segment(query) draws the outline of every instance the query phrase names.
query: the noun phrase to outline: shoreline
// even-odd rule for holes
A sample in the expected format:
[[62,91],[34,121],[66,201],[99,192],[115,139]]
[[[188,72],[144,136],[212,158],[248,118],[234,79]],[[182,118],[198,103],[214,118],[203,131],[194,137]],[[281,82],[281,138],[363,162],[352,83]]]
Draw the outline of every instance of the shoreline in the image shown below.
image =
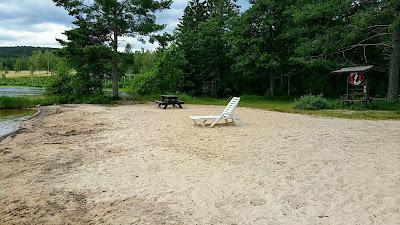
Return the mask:
[[36,111],[34,114],[26,116],[20,117],[16,123],[13,130],[10,132],[6,134],[2,135],[0,135],[0,143],[7,138],[14,135],[19,132],[22,128],[23,123],[32,119],[38,116],[42,113],[42,108],[40,107],[36,107]]

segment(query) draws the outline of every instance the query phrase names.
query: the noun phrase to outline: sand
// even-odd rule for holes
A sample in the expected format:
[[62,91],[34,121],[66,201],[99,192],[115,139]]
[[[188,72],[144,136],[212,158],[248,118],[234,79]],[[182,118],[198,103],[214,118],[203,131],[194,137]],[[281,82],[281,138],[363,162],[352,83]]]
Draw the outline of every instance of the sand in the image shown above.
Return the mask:
[[41,115],[24,123],[20,133],[3,141],[0,146],[0,224],[261,224],[400,224],[400,121],[370,121],[323,118],[243,108],[239,108],[237,112],[245,123],[244,128],[231,125],[220,125],[214,128],[194,127],[188,116],[221,111],[224,107],[185,105],[184,109],[157,109],[151,104],[109,107],[89,105],[71,105],[46,107]]

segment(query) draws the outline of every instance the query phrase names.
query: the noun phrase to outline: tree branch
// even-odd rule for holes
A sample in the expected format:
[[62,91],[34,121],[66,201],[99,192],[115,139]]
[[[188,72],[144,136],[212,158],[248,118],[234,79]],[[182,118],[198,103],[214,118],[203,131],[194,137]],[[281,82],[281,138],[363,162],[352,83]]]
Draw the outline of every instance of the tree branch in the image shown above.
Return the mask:
[[125,0],[116,11],[117,14],[121,13],[124,7],[124,5],[130,0]]
[[365,63],[368,64],[368,60],[366,54],[366,46],[363,46],[363,51],[364,55]]
[[366,30],[376,28],[388,28],[391,26],[389,25],[372,25],[374,26],[370,26],[365,28],[359,29],[362,30]]

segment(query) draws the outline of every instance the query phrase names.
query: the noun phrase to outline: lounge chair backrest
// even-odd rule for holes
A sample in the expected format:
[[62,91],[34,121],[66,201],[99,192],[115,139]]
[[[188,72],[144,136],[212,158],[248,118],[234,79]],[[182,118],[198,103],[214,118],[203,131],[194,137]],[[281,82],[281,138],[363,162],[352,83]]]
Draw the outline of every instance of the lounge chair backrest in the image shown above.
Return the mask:
[[229,115],[233,114],[233,113],[235,109],[239,103],[240,99],[240,97],[233,97],[224,110],[222,114],[223,115]]

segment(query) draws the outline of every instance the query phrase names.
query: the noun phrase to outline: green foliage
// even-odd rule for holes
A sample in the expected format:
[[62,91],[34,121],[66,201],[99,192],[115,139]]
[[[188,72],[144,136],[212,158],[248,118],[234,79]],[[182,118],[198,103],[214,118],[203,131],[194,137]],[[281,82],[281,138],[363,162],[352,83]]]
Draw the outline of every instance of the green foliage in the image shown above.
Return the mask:
[[[132,52],[132,46],[127,45],[125,53],[117,53],[115,49],[118,37],[110,37],[118,27],[118,35],[148,34],[162,27],[156,24],[154,12],[169,7],[171,1],[145,1],[149,5],[136,1],[123,2],[114,0],[94,1],[86,5],[79,1],[56,0],[57,5],[65,7],[76,19],[74,23],[76,28],[66,32],[69,41],[60,42],[66,47],[63,51],[69,63],[76,71],[76,75],[59,80],[60,89],[68,89],[62,85],[70,84],[74,94],[102,94],[102,84],[111,87],[110,75],[119,72],[123,81],[120,87],[129,86],[130,92],[136,95],[150,93],[185,93],[195,96],[225,96],[249,94],[275,96],[300,96],[306,93],[322,93],[326,96],[338,98],[345,90],[346,76],[334,76],[329,72],[340,67],[364,64],[374,64],[377,69],[368,73],[371,95],[384,97],[388,86],[387,66],[390,60],[392,35],[400,20],[395,16],[399,3],[394,0],[389,1],[297,0],[252,0],[251,8],[240,14],[234,0],[195,0],[189,1],[174,35],[153,35],[153,39],[159,40],[161,47],[157,52],[143,51]],[[30,58],[22,59],[22,68],[30,67],[32,71],[51,68],[55,64],[48,60],[51,51],[35,51]],[[3,67],[16,68],[16,58],[0,61]],[[132,23],[139,14],[142,13],[143,24]],[[123,13],[116,15],[112,13],[118,7],[123,7]],[[150,6],[155,10],[146,11]]]
[[34,76],[30,77],[26,77],[10,78],[1,78],[0,81],[0,86],[13,86],[32,87],[36,87],[45,88],[49,82],[51,78],[52,77],[46,76]]
[[1,96],[0,99],[0,109],[12,109],[29,108],[34,107],[37,105],[44,105],[42,106],[51,105],[59,102],[59,98],[55,96],[39,96],[19,97],[7,97]]
[[[338,104],[337,100],[326,100],[329,106],[329,110],[308,110],[296,109],[292,99],[286,98],[274,98],[262,96],[246,95],[241,97],[241,100],[238,107],[246,107],[274,111],[292,113],[303,114],[315,116],[333,117],[351,119],[385,120],[400,120],[400,105],[398,104],[393,106],[395,110],[387,111],[382,108],[378,108],[375,110],[368,110],[364,108],[356,111],[346,110],[342,109],[342,103]],[[218,99],[206,97],[192,97],[185,94],[178,94],[179,98],[183,100],[188,104],[215,105],[221,106],[221,111],[231,98]],[[153,101],[161,96],[153,94],[154,95],[139,96],[135,98],[138,101]]]
[[22,70],[22,60],[21,59],[17,59],[14,66],[14,71],[18,73]]
[[0,58],[22,58],[31,56],[34,51],[42,51],[42,52],[47,50],[52,52],[57,51],[57,49],[51,48],[36,47],[24,46],[19,46],[17,47],[0,47]]
[[[46,70],[51,73],[55,64],[62,59],[56,55],[57,49],[22,47],[6,47],[4,48],[0,47],[0,62],[3,66],[4,69],[5,65],[8,69],[12,69],[18,73],[19,72],[25,70],[30,70],[32,75],[36,71],[41,71]],[[2,53],[3,49],[6,53]]]
[[369,106],[370,109],[373,110],[378,110],[391,111],[395,111],[399,113],[400,113],[400,103],[398,102],[392,102],[385,100],[373,100]]
[[[279,89],[281,94],[286,92],[287,83],[287,79],[283,77],[283,74],[289,75],[296,66],[294,63],[290,62],[289,58],[293,53],[293,40],[289,39],[286,33],[288,28],[291,24],[290,16],[285,14],[287,8],[293,4],[293,1],[271,1],[262,0],[255,1],[251,8],[238,17],[233,20],[231,24],[231,31],[228,35],[228,40],[231,47],[230,55],[234,58],[233,69],[240,81],[244,83],[245,93],[262,95],[265,93],[273,97]],[[275,85],[277,78],[280,78],[280,85]]]
[[176,93],[181,91],[183,86],[184,78],[184,73],[182,68],[186,65],[186,61],[183,54],[179,49],[174,46],[170,47],[172,48],[160,52],[158,60],[156,67],[158,90],[162,93]]
[[[73,43],[83,43],[75,33],[87,34],[88,36],[85,40],[83,47],[107,46],[111,46],[113,53],[109,62],[112,66],[113,97],[118,97],[118,84],[119,80],[118,67],[119,56],[118,49],[118,38],[123,35],[128,36],[147,35],[165,28],[165,25],[156,24],[156,17],[155,13],[164,9],[168,9],[172,3],[172,0],[163,0],[129,1],[107,0],[86,2],[82,1],[58,0],[53,0],[57,6],[62,6],[68,11],[70,15],[75,17],[74,23],[78,28],[66,32],[67,37]],[[83,69],[77,68],[78,72],[86,76],[93,73],[90,68]],[[69,44],[64,41],[59,41],[64,45]]]
[[156,93],[171,93],[171,94],[179,92],[182,88],[183,84],[183,76],[184,76],[182,68],[186,62],[182,53],[179,48],[174,47],[176,46],[171,46],[170,48],[159,51],[156,55],[152,54],[157,57],[151,68],[148,68],[142,65],[142,69],[140,73],[133,75],[133,79],[129,80],[130,84],[128,88],[130,93],[134,96],[151,94]]
[[38,105],[44,106],[56,104],[111,104],[114,99],[108,96],[98,95],[93,95],[89,96],[87,95],[83,96],[77,95],[52,96],[47,95],[41,96],[17,97],[8,97],[0,96],[0,109],[13,109],[30,108],[34,107]]
[[[300,96],[305,93],[322,93],[326,96],[337,97],[344,92],[346,77],[329,75],[331,71],[342,66],[373,64],[378,68],[387,68],[389,57],[383,57],[391,51],[390,45],[395,12],[394,1],[389,4],[383,1],[359,1],[325,0],[321,1],[309,0],[253,0],[250,8],[240,15],[236,11],[234,1],[224,0],[208,0],[204,1],[189,1],[175,35],[176,48],[183,54],[184,63],[182,67],[184,83],[180,91],[197,96],[224,96],[233,94],[282,95]],[[387,73],[376,70],[369,73],[372,95],[385,95]]]
[[121,60],[122,62],[120,67],[122,71],[128,74],[129,75],[139,74],[141,72],[146,71],[151,69],[155,66],[158,55],[158,52],[146,51],[137,51],[133,52],[124,54]]
[[72,94],[74,89],[71,82],[72,82],[72,76],[71,71],[66,62],[59,62],[55,67],[54,75],[51,77],[50,81],[46,87],[46,91],[48,94],[57,95],[63,95]]
[[136,75],[135,76],[129,88],[128,87],[128,91],[132,96],[145,95],[151,94],[160,92],[159,91],[157,81],[157,74],[155,70],[149,70]]
[[183,66],[184,81],[182,91],[195,96],[218,96],[224,93],[225,80],[230,76],[230,69],[231,61],[227,54],[228,52],[228,46],[225,41],[225,35],[228,30],[228,21],[239,13],[235,1],[229,0],[207,0],[205,1],[190,1],[185,9],[184,14],[178,27],[176,37],[176,43],[177,47],[182,54],[186,62]]
[[321,96],[317,96],[309,94],[310,95],[305,95],[295,100],[295,106],[293,106],[297,109],[310,110],[317,110],[326,109],[328,106],[327,100]]
[[103,35],[102,30],[91,27],[84,21],[78,21],[74,21],[79,27],[65,32],[69,40],[68,42],[60,40],[59,41],[64,47],[60,54],[66,58],[70,66],[75,69],[76,73],[70,80],[70,84],[73,90],[71,90],[74,95],[102,95],[103,87],[103,79],[105,79],[110,72],[111,49],[103,44],[103,40],[101,39],[91,38],[94,36],[99,36]]
[[82,51],[82,56],[76,55],[73,59],[77,66],[76,70],[77,74],[73,77],[71,85],[74,89],[74,94],[81,95],[103,95],[103,80],[110,72],[108,61],[111,53],[110,49],[105,46],[89,46],[78,51]]

